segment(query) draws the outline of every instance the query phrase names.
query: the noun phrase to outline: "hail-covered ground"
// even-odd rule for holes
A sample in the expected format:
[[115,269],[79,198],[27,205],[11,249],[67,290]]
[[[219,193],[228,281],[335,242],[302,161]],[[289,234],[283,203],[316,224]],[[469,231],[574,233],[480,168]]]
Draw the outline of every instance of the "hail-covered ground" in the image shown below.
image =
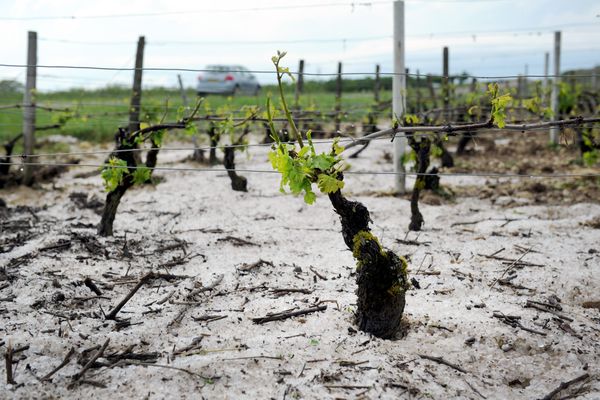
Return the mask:
[[[9,208],[0,209],[0,353],[12,355],[12,383],[7,383],[7,362],[0,362],[0,398],[289,399],[363,398],[368,399],[472,399],[543,398],[600,398],[600,207],[584,186],[571,187],[567,179],[549,181],[542,178],[441,177],[447,196],[426,194],[420,208],[426,221],[422,232],[407,232],[410,216],[409,197],[392,197],[394,183],[391,175],[346,174],[344,194],[365,204],[371,212],[373,230],[384,246],[409,259],[413,287],[407,294],[403,331],[395,340],[382,340],[359,331],[352,320],[355,307],[355,263],[340,234],[340,224],[326,196],[319,195],[315,205],[305,205],[301,198],[280,194],[277,173],[239,172],[248,178],[248,193],[233,192],[222,166],[209,167],[183,160],[189,154],[163,151],[159,156],[159,167],[200,168],[205,171],[157,171],[158,184],[131,189],[122,200],[115,220],[115,237],[98,237],[95,230],[105,193],[99,175],[86,174],[93,168],[75,167],[56,180],[33,188],[14,187],[0,191]],[[548,169],[549,157],[537,162],[517,157],[501,145],[458,159],[456,171],[469,171],[497,153],[515,162],[502,170],[516,172],[528,161],[527,173],[561,171]],[[388,140],[374,142],[356,159],[350,160],[352,171],[391,171]],[[240,169],[269,170],[265,148],[251,146],[248,157],[239,153],[236,162]],[[275,313],[298,315],[266,323],[258,319]],[[81,156],[83,164],[102,163],[104,155]],[[112,311],[141,282],[139,288],[115,315]],[[552,394],[564,382],[564,390]]]

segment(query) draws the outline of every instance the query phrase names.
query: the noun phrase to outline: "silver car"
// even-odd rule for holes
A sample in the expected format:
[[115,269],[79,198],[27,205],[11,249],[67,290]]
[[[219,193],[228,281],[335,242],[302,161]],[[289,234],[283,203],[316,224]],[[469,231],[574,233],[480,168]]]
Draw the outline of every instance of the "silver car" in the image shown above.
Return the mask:
[[234,65],[210,65],[205,68],[206,71],[201,73],[198,77],[197,92],[198,96],[204,96],[208,94],[217,94],[234,95],[240,93],[244,93],[253,95],[257,95],[261,87],[255,76],[242,66]]

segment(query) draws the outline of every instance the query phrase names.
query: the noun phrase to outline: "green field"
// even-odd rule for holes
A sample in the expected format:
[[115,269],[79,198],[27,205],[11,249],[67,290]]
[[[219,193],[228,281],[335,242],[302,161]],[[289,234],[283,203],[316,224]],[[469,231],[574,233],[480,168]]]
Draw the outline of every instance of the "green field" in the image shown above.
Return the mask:
[[[36,128],[55,124],[69,114],[69,119],[60,129],[40,130],[35,134],[37,138],[55,134],[69,135],[85,141],[98,142],[111,141],[117,128],[127,124],[131,90],[117,86],[96,90],[75,89],[67,91],[46,93],[37,93],[36,100],[38,106],[59,109],[67,109],[71,112],[50,111],[39,108],[36,114]],[[142,121],[152,123],[159,121],[164,116],[164,122],[176,122],[179,108],[184,104],[178,89],[153,88],[145,90],[142,95]],[[199,115],[227,113],[235,113],[241,110],[243,106],[257,106],[264,111],[267,97],[277,98],[275,87],[265,87],[258,96],[242,96],[230,97],[211,95],[205,99]],[[358,121],[368,112],[374,101],[372,91],[343,93],[341,104],[342,110],[348,112],[347,120]],[[22,108],[0,109],[0,143],[7,141],[22,132]],[[302,109],[317,110],[324,113],[333,112],[335,105],[335,93],[323,91],[311,91],[301,96],[300,105]],[[18,93],[0,94],[0,106],[22,103],[22,95]],[[191,106],[197,101],[195,92],[191,88],[186,94]],[[391,91],[382,91],[379,97],[383,100],[390,100]],[[288,100],[293,103],[294,93],[289,89]]]

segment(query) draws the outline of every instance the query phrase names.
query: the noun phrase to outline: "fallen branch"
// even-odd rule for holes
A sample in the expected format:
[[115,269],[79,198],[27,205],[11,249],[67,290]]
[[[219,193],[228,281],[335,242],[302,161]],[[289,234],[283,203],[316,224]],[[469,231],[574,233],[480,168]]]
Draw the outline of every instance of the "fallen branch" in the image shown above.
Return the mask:
[[87,287],[93,292],[97,295],[101,297],[102,293],[101,291],[91,278],[87,277],[84,279],[84,283],[86,287]]
[[81,371],[76,374],[72,377],[72,382],[70,386],[74,385],[75,384],[79,381],[80,381],[83,376],[87,370],[91,368],[93,364],[97,361],[98,358],[100,358],[108,346],[110,340],[108,337],[102,346],[94,355],[84,366],[81,370]]
[[277,296],[282,296],[286,294],[293,293],[311,294],[314,290],[303,288],[274,288],[270,290],[273,293]]
[[225,275],[221,274],[217,276],[217,278],[210,285],[201,287],[196,289],[189,293],[187,297],[188,299],[192,299],[199,294],[203,292],[212,290],[213,289],[221,283]]
[[206,381],[210,381],[219,378],[217,377],[206,377],[198,373],[186,369],[173,366],[167,365],[148,363],[138,361],[134,360],[121,360],[110,367],[116,367],[124,365],[134,365],[148,367],[153,367],[158,368],[169,369],[183,372],[189,375],[195,376],[200,378]]
[[197,322],[205,322],[209,323],[215,321],[227,318],[227,315],[213,315],[208,314],[197,317],[192,316],[192,319]]
[[530,308],[534,308],[540,311],[551,313],[559,318],[567,321],[571,322],[575,321],[573,319],[554,310],[545,307],[529,300],[527,300],[525,306],[526,307]]
[[562,311],[562,307],[561,305],[557,303],[555,304],[550,304],[552,303],[538,301],[532,300],[527,300],[527,302],[545,307],[556,310],[557,311]]
[[532,247],[531,247],[526,251],[516,260],[511,264],[509,266],[502,274],[500,277],[495,279],[489,286],[491,288],[511,270],[514,268],[515,264],[519,262],[531,251]]
[[504,323],[508,325],[513,327],[517,327],[525,331],[543,336],[547,336],[548,335],[544,332],[539,331],[526,327],[520,323],[520,316],[514,316],[506,315],[502,313],[494,312],[493,317],[501,319]]
[[584,381],[589,378],[589,373],[585,373],[580,376],[569,381],[565,382],[561,382],[561,384],[555,389],[547,395],[544,397],[540,399],[542,400],[551,400],[560,392],[566,389],[574,384]]
[[70,247],[72,244],[70,240],[66,240],[64,241],[62,240],[58,242],[58,243],[40,248],[39,251],[40,252],[55,250],[62,250]]
[[318,277],[323,280],[327,280],[329,279],[325,276],[319,273],[314,267],[310,266],[309,269]]
[[321,305],[319,306],[311,307],[306,309],[295,311],[289,311],[271,314],[269,314],[263,317],[252,318],[252,322],[259,324],[275,321],[282,320],[293,317],[307,314],[320,311],[323,311],[327,309],[327,305]]
[[6,350],[5,355],[6,380],[7,384],[16,384],[16,382],[14,381],[12,365],[13,363],[13,352],[12,345],[9,343]]
[[117,314],[122,308],[144,284],[150,280],[155,278],[157,274],[150,272],[141,278],[134,288],[126,295],[116,307],[105,316],[105,319],[108,319],[112,320],[116,319]]
[[[539,267],[545,267],[545,265],[533,263],[525,261],[520,261],[520,259],[513,259],[511,258],[501,257],[493,255],[477,254],[479,256],[485,257],[485,258],[497,260],[502,261],[506,264],[509,263],[513,263],[516,265],[526,266]],[[527,253],[527,252],[531,252],[531,248],[523,254],[523,255]]]
[[222,359],[222,361],[245,360],[250,359],[265,359],[280,360],[284,360],[283,356],[274,356],[262,355],[258,355],[256,356],[243,356],[239,357],[227,358]]
[[246,246],[259,246],[259,244],[240,238],[233,236],[229,235],[222,238],[219,238],[215,241],[220,242],[230,242],[233,246],[237,247]]
[[275,267],[275,266],[271,261],[267,261],[262,259],[257,260],[259,261],[249,264],[245,263],[241,265],[238,269],[238,271],[243,272],[247,272],[255,268],[259,268],[263,266],[268,266]]
[[430,241],[420,242],[416,240],[409,240],[399,239],[395,239],[396,242],[400,244],[407,245],[421,246],[420,245],[428,246],[432,243]]
[[72,357],[75,353],[75,349],[71,348],[64,358],[62,362],[55,368],[50,372],[48,374],[41,378],[41,381],[45,381],[50,380],[51,377],[56,373],[67,365],[70,361]]
[[418,354],[421,358],[436,362],[445,365],[463,373],[467,373],[468,372],[461,367],[447,361],[441,357],[437,357],[420,354]]
[[[187,300],[193,300],[195,296],[203,292],[212,290],[223,281],[224,275],[220,273],[216,278],[210,285],[201,287],[193,290],[186,296]],[[192,306],[200,304],[200,302],[192,301],[188,301],[184,303],[185,307],[181,309],[179,313],[169,322],[167,326],[170,327],[181,322],[185,314]]]
[[351,385],[350,385],[325,385],[326,388],[331,389],[347,389],[351,390],[366,389],[372,389],[372,386]]

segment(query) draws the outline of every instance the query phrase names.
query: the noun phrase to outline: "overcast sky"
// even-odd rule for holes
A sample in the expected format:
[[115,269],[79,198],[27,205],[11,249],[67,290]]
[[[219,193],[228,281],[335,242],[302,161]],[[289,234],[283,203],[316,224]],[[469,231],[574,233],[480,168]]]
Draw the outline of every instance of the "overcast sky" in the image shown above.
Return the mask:
[[[306,59],[306,72],[335,73],[337,61],[343,61],[345,72],[372,72],[378,62],[384,72],[392,72],[393,5],[391,1],[372,1],[316,0],[251,1],[247,0],[196,1],[148,0],[119,1],[47,0],[0,0],[1,64],[25,64],[27,30],[38,32],[38,64],[116,67],[133,67],[137,37],[146,36],[145,67],[184,68],[200,69],[208,64],[221,63],[240,64],[254,70],[271,70],[270,57],[279,49],[288,51],[287,64],[295,71],[299,58]],[[405,5],[407,51],[406,63],[412,72],[441,74],[442,46],[450,47],[450,73],[468,72],[475,75],[511,75],[523,73],[527,63],[529,74],[543,74],[544,52],[552,51],[554,30],[562,30],[562,70],[600,65],[600,0],[406,0]],[[51,69],[39,68],[38,89],[51,90],[68,87],[97,87],[109,84],[130,84],[132,72]],[[149,72],[144,75],[145,85],[176,86],[178,72]],[[0,67],[0,79],[24,79],[24,68]],[[197,73],[182,73],[186,86],[194,85]],[[274,76],[260,74],[258,80],[269,84]]]

